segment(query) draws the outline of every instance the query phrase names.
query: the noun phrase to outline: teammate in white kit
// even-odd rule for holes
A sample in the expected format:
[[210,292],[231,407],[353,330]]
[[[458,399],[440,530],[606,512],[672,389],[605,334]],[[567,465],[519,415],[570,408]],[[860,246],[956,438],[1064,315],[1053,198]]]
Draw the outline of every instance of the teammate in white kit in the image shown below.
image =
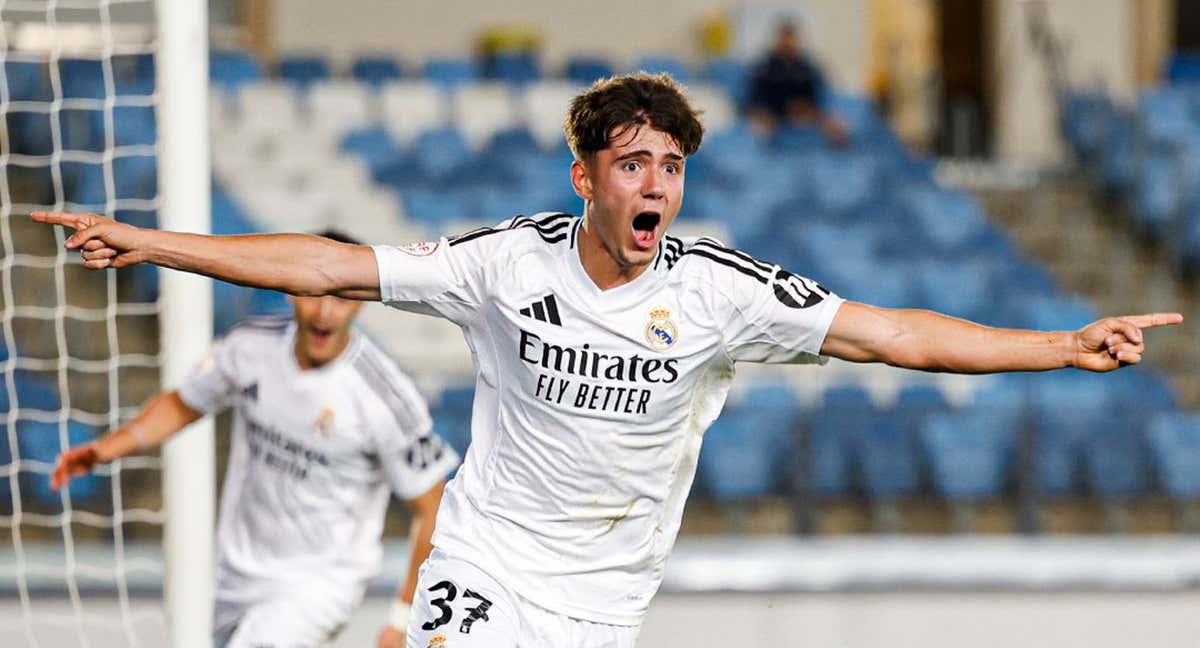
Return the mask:
[[[200,417],[232,406],[235,410],[230,453],[218,526],[215,629],[217,646],[317,646],[338,632],[362,598],[367,581],[379,570],[382,554],[380,538],[391,493],[407,501],[414,511],[410,572],[379,640],[382,647],[403,646],[407,609],[413,598],[418,567],[427,557],[445,476],[459,463],[455,452],[432,433],[428,407],[410,380],[382,350],[351,326],[362,302],[330,297],[291,297],[295,316],[249,320],[230,331],[177,390],[158,395],[133,420],[104,437],[61,454],[51,480],[55,489],[98,464],[157,446]],[[326,234],[332,240],[351,241],[333,231]]]
[[575,157],[570,176],[584,204],[583,218],[552,214],[516,218],[493,228],[405,247],[337,245],[305,235],[210,237],[138,229],[93,215],[41,214],[34,218],[78,229],[66,242],[94,269],[146,262],[297,294],[336,294],[443,317],[461,325],[478,369],[470,445],[462,468],[446,489],[430,559],[423,565],[408,638],[409,648],[631,647],[675,540],[704,432],[722,408],[737,361],[811,363],[827,356],[935,371],[980,372],[1051,369],[1072,366],[1103,372],[1141,361],[1144,328],[1180,322],[1176,313],[1104,319],[1073,333],[993,329],[926,311],[885,309],[843,300],[816,283],[708,239],[680,240],[664,234],[681,207],[686,159],[700,146],[702,126],[679,88],[669,77],[640,74],[599,81],[572,102],[565,128]]

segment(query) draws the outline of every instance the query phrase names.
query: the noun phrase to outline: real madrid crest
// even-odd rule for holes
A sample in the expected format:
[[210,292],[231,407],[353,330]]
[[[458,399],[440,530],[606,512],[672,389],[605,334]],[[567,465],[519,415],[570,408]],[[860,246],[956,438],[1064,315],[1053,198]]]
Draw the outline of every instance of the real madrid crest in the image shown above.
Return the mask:
[[332,436],[334,432],[334,428],[335,416],[334,412],[331,408],[325,407],[313,424],[322,437],[328,438]]
[[650,346],[656,350],[664,351],[672,347],[678,339],[678,331],[676,326],[670,319],[671,314],[669,310],[660,306],[650,311],[650,321],[645,328],[645,335]]

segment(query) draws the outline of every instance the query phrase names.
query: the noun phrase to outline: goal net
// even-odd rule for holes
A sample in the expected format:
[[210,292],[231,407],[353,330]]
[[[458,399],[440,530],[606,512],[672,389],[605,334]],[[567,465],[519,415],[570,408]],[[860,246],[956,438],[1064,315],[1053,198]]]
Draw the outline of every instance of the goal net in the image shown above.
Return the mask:
[[[176,279],[149,267],[120,272],[91,272],[61,246],[68,232],[32,223],[27,215],[35,211],[87,211],[143,226],[156,226],[168,189],[158,181],[166,165],[158,134],[164,131],[163,96],[155,71],[162,64],[157,6],[154,0],[0,0],[0,243],[3,247],[0,265],[0,414],[5,438],[0,445],[0,523],[10,547],[0,540],[0,646],[167,646],[175,616],[163,604],[165,562],[163,544],[165,519],[163,462],[156,454],[113,461],[55,493],[48,480],[59,452],[105,433],[133,414],[164,382],[170,384],[173,363],[194,362],[192,349],[177,354],[172,332],[159,326],[174,316],[167,295]],[[202,525],[206,509],[203,489],[196,493]],[[211,552],[211,545],[201,540],[198,553]]]

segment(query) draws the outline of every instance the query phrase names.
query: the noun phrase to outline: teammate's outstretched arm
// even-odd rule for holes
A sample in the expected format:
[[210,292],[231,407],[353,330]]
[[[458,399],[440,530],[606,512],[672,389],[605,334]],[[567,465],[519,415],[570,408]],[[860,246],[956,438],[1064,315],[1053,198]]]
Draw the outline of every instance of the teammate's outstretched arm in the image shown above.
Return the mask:
[[413,520],[409,535],[411,548],[410,559],[406,581],[397,591],[388,625],[381,632],[378,639],[378,648],[405,648],[405,631],[417,584],[419,568],[432,551],[432,537],[435,525],[437,511],[441,501],[445,482],[438,483],[424,493],[408,501],[413,514]]
[[71,227],[76,232],[65,241],[67,249],[80,250],[86,267],[93,269],[120,268],[139,263],[147,263],[208,276],[238,284],[275,290],[298,295],[335,295],[351,299],[376,300],[380,298],[378,271],[374,254],[370,247],[345,244],[309,234],[276,234],[213,236],[139,228],[94,214],[39,212],[31,215],[34,221]]
[[1048,332],[992,328],[928,311],[887,309],[846,301],[836,315],[823,343],[821,354],[856,362],[883,362],[890,365],[922,370],[964,373],[984,373],[1010,371],[1036,371],[1072,367],[1102,372],[1140,362],[1145,347],[1143,329],[1181,323],[1184,317],[1177,313],[1161,313],[1105,318],[1076,331]]
[[176,391],[159,394],[150,401],[134,419],[103,437],[71,448],[59,455],[51,479],[52,488],[57,490],[72,478],[86,474],[98,463],[106,463],[125,456],[157,447],[184,427],[201,417],[201,413],[197,412],[184,403]]

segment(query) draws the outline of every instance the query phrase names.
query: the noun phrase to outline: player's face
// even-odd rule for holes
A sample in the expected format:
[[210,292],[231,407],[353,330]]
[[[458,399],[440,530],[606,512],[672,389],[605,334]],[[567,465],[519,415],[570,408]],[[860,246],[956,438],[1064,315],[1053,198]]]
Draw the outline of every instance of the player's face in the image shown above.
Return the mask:
[[331,296],[317,297],[306,297],[294,296],[289,298],[293,306],[297,329],[296,354],[301,366],[307,368],[321,366],[335,359],[348,346],[352,323],[361,306],[361,302]]
[[615,130],[609,147],[596,153],[588,163],[576,162],[572,170],[577,190],[588,203],[588,235],[597,237],[617,266],[623,271],[650,264],[656,256],[658,243],[680,209],[684,186],[684,158],[679,147],[670,136],[649,126],[634,126]]

